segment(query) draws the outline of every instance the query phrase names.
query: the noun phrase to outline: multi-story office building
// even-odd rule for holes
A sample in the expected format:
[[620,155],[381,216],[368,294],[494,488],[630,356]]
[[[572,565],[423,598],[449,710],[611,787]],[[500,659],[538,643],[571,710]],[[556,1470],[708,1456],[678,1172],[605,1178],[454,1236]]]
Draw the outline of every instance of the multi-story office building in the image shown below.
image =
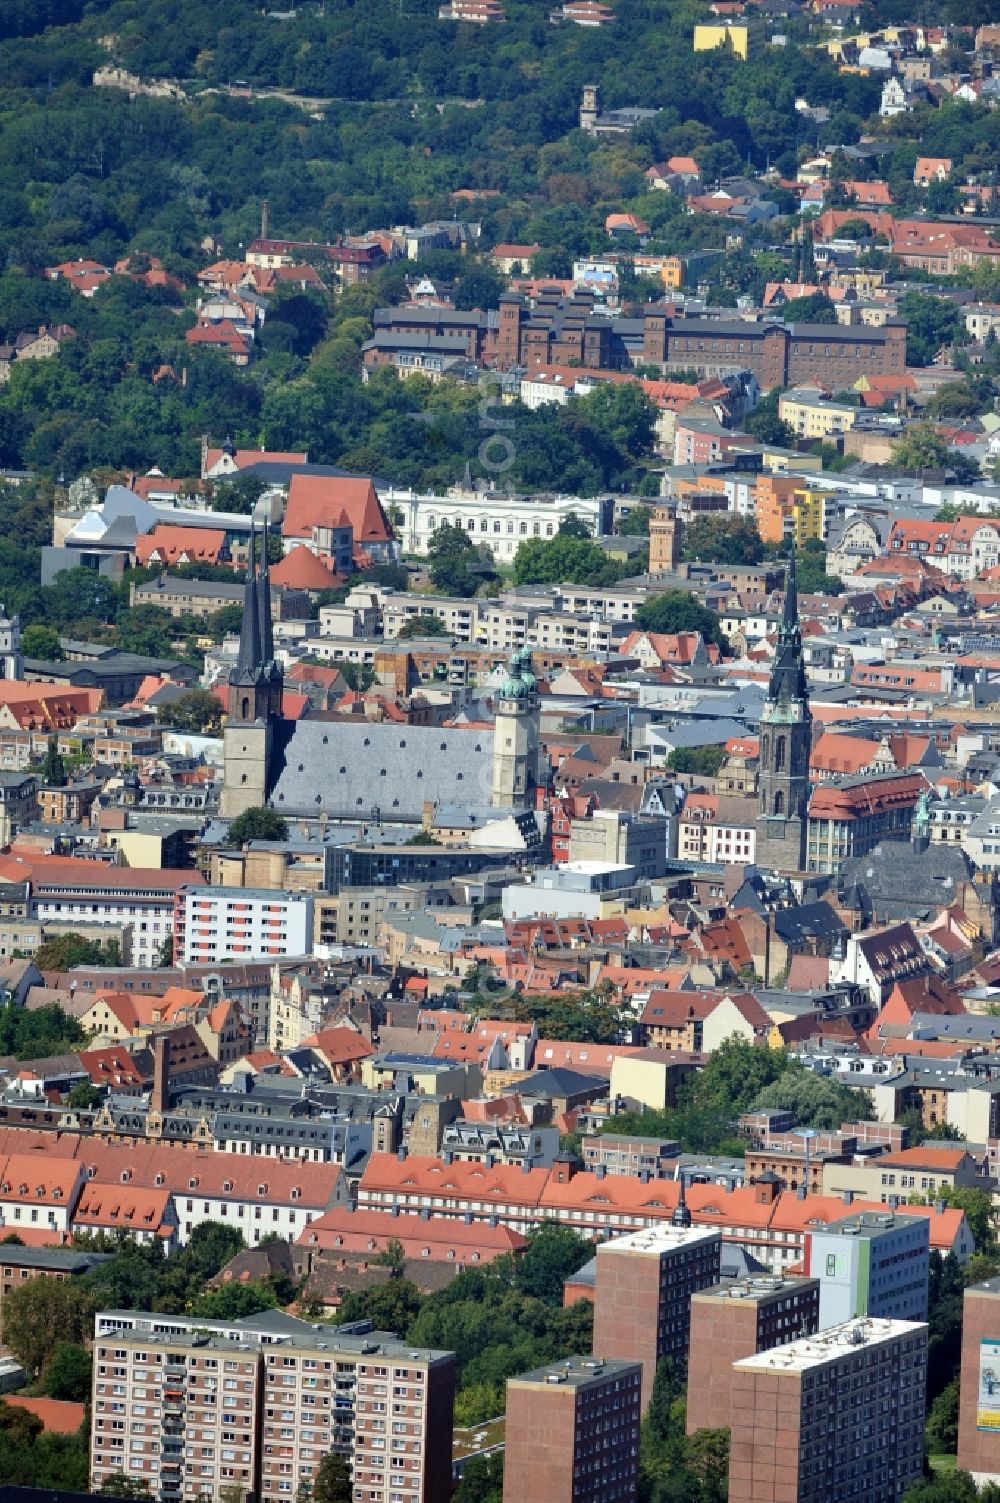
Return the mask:
[[818,1331],[820,1291],[817,1279],[781,1275],[725,1280],[716,1286],[692,1295],[691,1304],[688,1392],[697,1398],[687,1409],[687,1430],[690,1435],[699,1429],[731,1427],[733,1363]]
[[146,1484],[159,1503],[176,1503],[233,1486],[260,1503],[291,1503],[302,1486],[311,1486],[322,1458],[333,1450],[351,1463],[356,1498],[372,1503],[446,1503],[450,1496],[454,1373],[454,1354],[413,1348],[384,1333],[354,1334],[314,1327],[274,1312],[231,1323],[132,1312],[105,1312],[95,1322],[91,1478],[96,1488],[112,1476]]
[[678,1373],[687,1369],[692,1294],[719,1283],[721,1240],[719,1231],[681,1224],[643,1230],[600,1245],[597,1249],[593,1348],[596,1356],[641,1363],[643,1409],[648,1404],[659,1359],[670,1356]]
[[863,1320],[851,1322],[734,1363],[733,1372],[729,1503],[895,1503],[922,1472],[928,1327],[920,1323],[886,1320]]
[[503,1503],[523,1503],[530,1498],[548,1503],[633,1503],[637,1496],[639,1433],[641,1406],[641,1369],[637,1363],[574,1356],[510,1380],[507,1386],[506,1438]]
[[958,1462],[961,1468],[970,1472],[978,1484],[1000,1482],[1000,1279],[993,1278],[965,1290],[963,1306]]
[[868,1316],[921,1321],[927,1319],[929,1271],[929,1219],[908,1215],[898,1216],[890,1210],[884,1212],[860,1212],[812,1231],[808,1239],[807,1272],[820,1281],[819,1328],[824,1329],[858,1316]]

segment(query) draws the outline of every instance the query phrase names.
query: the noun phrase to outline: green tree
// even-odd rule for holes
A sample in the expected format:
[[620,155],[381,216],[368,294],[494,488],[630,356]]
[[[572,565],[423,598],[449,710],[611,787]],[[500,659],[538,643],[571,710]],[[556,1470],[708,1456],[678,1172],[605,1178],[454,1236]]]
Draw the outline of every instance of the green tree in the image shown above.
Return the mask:
[[791,1111],[797,1126],[831,1130],[850,1120],[872,1120],[872,1107],[864,1095],[838,1081],[799,1067],[786,1070],[784,1074],[760,1093],[753,1105],[753,1110],[777,1109]]
[[487,265],[474,265],[464,271],[455,284],[453,296],[454,305],[458,310],[493,309],[498,308],[501,295],[507,290],[506,278]]
[[488,564],[476,548],[468,532],[457,524],[442,523],[435,531],[428,545],[429,575],[435,589],[447,595],[466,597],[473,595],[482,581],[484,568],[492,569],[492,555]]
[[21,634],[21,649],[25,658],[54,662],[63,660],[65,655],[60,641],[59,634],[54,627],[41,624],[33,624],[25,627]]
[[67,971],[76,966],[100,964],[107,958],[102,944],[71,932],[55,936],[43,942],[34,955],[35,964],[42,970]]
[[0,1054],[13,1054],[19,1059],[42,1058],[80,1048],[85,1040],[84,1032],[79,1023],[56,1004],[49,1004],[41,1008],[30,1010],[9,1005],[0,1007]]
[[322,1457],[317,1468],[312,1488],[313,1503],[351,1503],[353,1492],[351,1468],[346,1458],[339,1454],[331,1452]]
[[764,547],[756,527],[752,521],[739,515],[729,513],[721,515],[704,515],[698,517],[683,530],[683,557],[689,561],[716,562],[726,564],[758,564],[764,556]]
[[892,464],[900,469],[918,471],[929,469],[947,469],[952,462],[952,457],[946,440],[927,422],[912,424],[892,450]]
[[616,530],[620,536],[648,536],[652,508],[645,505],[637,505],[632,507],[628,514],[620,519]]
[[30,1279],[12,1290],[5,1300],[4,1341],[27,1372],[39,1374],[61,1343],[82,1345],[90,1334],[88,1328],[93,1308],[81,1280]]
[[673,589],[649,597],[636,613],[636,623],[643,630],[661,633],[700,632],[705,641],[724,645],[718,614],[701,604],[691,592],[679,589]]
[[208,1319],[233,1321],[276,1307],[278,1302],[273,1285],[266,1278],[245,1283],[234,1281],[225,1283],[202,1294],[195,1302],[192,1311],[194,1315]]
[[91,1391],[92,1369],[91,1358],[83,1345],[68,1341],[59,1341],[44,1366],[43,1381],[46,1394],[53,1399],[85,1402],[89,1400]]
[[74,1110],[89,1110],[98,1104],[102,1095],[100,1089],[87,1080],[76,1081],[72,1087],[67,1097],[67,1105]]
[[148,1484],[144,1479],[133,1478],[125,1475],[113,1474],[104,1479],[97,1490],[99,1495],[112,1498],[137,1500],[141,1503],[152,1497]]
[[593,1255],[593,1244],[568,1227],[557,1223],[545,1223],[532,1235],[529,1248],[523,1255],[518,1267],[517,1282],[519,1288],[524,1294],[557,1306],[562,1304],[564,1280],[580,1269]]
[[932,1200],[940,1200],[950,1207],[962,1210],[965,1214],[978,1253],[992,1253],[997,1250],[996,1227],[996,1215],[990,1194],[985,1191],[963,1186],[941,1185],[931,1198],[914,1192],[908,1198],[910,1204],[927,1205]]
[[376,681],[375,669],[370,664],[344,662],[337,665],[341,676],[347,684],[350,690],[360,693],[366,692]]
[[836,324],[837,320],[835,308],[829,297],[824,292],[818,292],[790,300],[781,307],[781,316],[786,323]]
[[961,381],[951,382],[941,387],[930,396],[924,407],[926,417],[938,419],[963,419],[975,417],[981,413],[992,410],[993,400],[990,383],[984,381],[982,389],[978,383],[967,378]]
[[725,747],[721,745],[708,745],[697,747],[675,747],[668,756],[666,765],[670,770],[699,777],[712,778],[716,777],[727,756]]
[[160,723],[176,727],[183,731],[199,734],[216,735],[221,727],[223,708],[218,699],[208,690],[196,687],[187,691],[170,704],[165,704],[158,709],[157,718]]
[[452,1503],[502,1503],[503,1493],[503,1452],[486,1455],[472,1455],[465,1463],[456,1489],[452,1496]]
[[425,638],[442,638],[450,636],[446,623],[440,618],[430,613],[421,613],[406,620],[400,628],[398,635],[399,639],[406,640]]
[[618,566],[598,544],[590,539],[558,533],[551,539],[530,538],[520,543],[514,558],[513,572],[516,583],[563,583],[586,584],[611,583],[619,576]]
[[47,737],[46,748],[46,754],[40,772],[41,781],[44,786],[51,787],[60,787],[65,786],[67,779],[65,763],[58,751],[58,737],[54,734]]
[[389,1282],[349,1293],[342,1302],[337,1315],[338,1324],[362,1319],[371,1319],[376,1329],[405,1332],[421,1308],[421,1297],[415,1285],[409,1279],[394,1277]]
[[959,1382],[957,1377],[943,1389],[932,1402],[928,1413],[925,1435],[926,1449],[930,1455],[954,1454],[957,1450],[959,1410]]
[[597,435],[629,458],[638,459],[648,455],[652,449],[656,416],[656,407],[637,382],[617,382],[603,381],[597,383],[590,393],[572,400],[571,406]]
[[397,1238],[389,1238],[384,1249],[373,1260],[375,1264],[389,1268],[393,1276],[402,1276],[405,1269],[406,1257],[402,1242]]
[[227,835],[227,844],[231,847],[238,848],[254,841],[272,841],[281,842],[288,839],[288,822],[276,811],[266,806],[257,806],[248,809],[231,821]]
[[259,475],[237,475],[215,483],[211,498],[211,506],[214,511],[251,515],[267,487],[265,482]]
[[962,311],[957,303],[924,292],[913,291],[905,293],[898,301],[897,312],[907,322],[907,364],[929,366],[942,347],[966,342]]
[[902,1503],[1000,1503],[1000,1489],[994,1484],[988,1484],[979,1490],[971,1475],[961,1470],[938,1471],[914,1483],[902,1494]]
[[742,427],[745,432],[762,443],[787,448],[794,448],[796,441],[795,431],[779,416],[778,407],[779,392],[775,390],[770,393],[743,422]]

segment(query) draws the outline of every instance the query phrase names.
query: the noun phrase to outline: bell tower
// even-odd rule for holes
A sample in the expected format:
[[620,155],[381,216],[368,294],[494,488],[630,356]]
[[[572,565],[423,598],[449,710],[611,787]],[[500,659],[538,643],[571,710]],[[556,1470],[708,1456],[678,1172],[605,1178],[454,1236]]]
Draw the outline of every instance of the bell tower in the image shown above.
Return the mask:
[[255,528],[251,525],[239,648],[236,664],[228,676],[227,719],[224,735],[224,783],[220,811],[223,817],[234,818],[248,808],[264,806],[273,782],[273,730],[282,713],[283,676],[280,666],[274,659],[267,552],[267,526],[261,536],[261,561],[258,573]]
[[806,870],[809,791],[809,762],[812,740],[812,724],[798,615],[794,552],[789,562],[782,622],[769,684],[767,701],[761,714],[755,864],[768,868],[798,871]]
[[500,688],[495,718],[491,802],[494,808],[524,810],[533,808],[535,789],[539,783],[539,704],[530,648],[515,649],[511,657],[509,672]]

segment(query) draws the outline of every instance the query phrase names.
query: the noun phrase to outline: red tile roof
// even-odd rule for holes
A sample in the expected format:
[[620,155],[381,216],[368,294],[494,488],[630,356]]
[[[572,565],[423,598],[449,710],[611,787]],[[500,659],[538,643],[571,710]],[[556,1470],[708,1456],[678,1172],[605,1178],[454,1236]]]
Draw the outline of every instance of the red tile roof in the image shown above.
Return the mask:
[[281,534],[286,538],[312,539],[314,529],[344,525],[342,518],[352,527],[355,543],[385,542],[391,538],[392,532],[371,479],[351,477],[320,477],[298,474],[292,476]]
[[227,537],[223,530],[209,528],[205,529],[175,525],[158,524],[151,533],[136,539],[136,560],[143,566],[156,562],[170,565],[185,562],[199,562],[218,563]]
[[351,1028],[340,1027],[320,1031],[303,1040],[303,1047],[312,1048],[322,1056],[330,1067],[356,1062],[372,1056],[376,1053],[373,1047]]
[[32,1414],[41,1420],[45,1431],[50,1433],[70,1435],[78,1433],[84,1422],[87,1407],[82,1402],[62,1401],[44,1398],[5,1394],[0,1402]]
[[338,583],[338,577],[331,570],[311,549],[304,545],[297,545],[280,561],[270,568],[270,577],[273,585],[308,590],[319,590],[332,588]]

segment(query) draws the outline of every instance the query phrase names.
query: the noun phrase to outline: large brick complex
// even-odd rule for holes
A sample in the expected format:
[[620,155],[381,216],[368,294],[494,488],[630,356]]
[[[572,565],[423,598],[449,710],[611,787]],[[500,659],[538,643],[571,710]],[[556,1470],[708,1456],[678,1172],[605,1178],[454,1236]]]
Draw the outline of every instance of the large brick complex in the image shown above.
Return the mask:
[[836,391],[852,386],[861,376],[903,373],[906,363],[906,327],[903,321],[890,320],[882,327],[748,321],[740,319],[674,319],[667,307],[648,310],[644,320],[644,363],[670,369],[696,370],[700,375],[715,376],[742,369],[751,369],[764,392],[779,386],[820,385]]

